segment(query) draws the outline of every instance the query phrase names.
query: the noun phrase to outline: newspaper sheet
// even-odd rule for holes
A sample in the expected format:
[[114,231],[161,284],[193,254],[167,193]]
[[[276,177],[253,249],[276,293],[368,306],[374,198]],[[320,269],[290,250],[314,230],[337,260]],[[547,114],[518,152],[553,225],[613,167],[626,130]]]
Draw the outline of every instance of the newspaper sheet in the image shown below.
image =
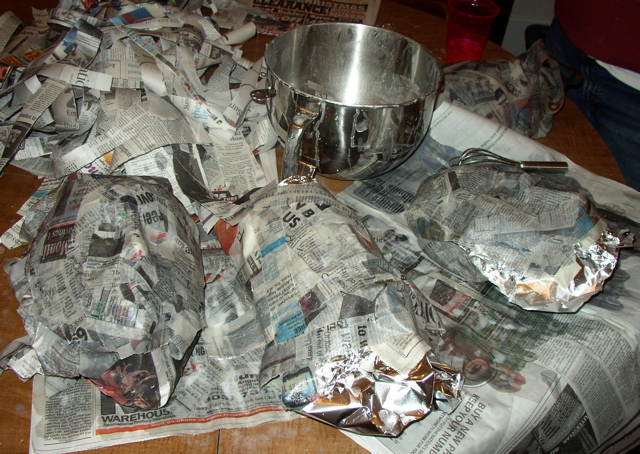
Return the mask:
[[293,28],[303,25],[327,22],[362,23],[368,25],[374,25],[380,4],[380,0],[257,0],[236,1],[214,0],[219,10],[218,15],[224,15],[226,26],[231,26],[241,20],[250,21],[256,24],[259,34],[278,35]]
[[47,398],[46,393],[52,388],[51,379],[38,375],[34,377],[33,396],[31,450],[36,453],[55,453],[72,452],[177,435],[191,435],[211,432],[220,429],[247,427],[264,423],[289,420],[300,416],[293,412],[282,411],[280,389],[274,386],[258,388],[255,362],[260,356],[254,352],[232,361],[215,361],[210,359],[202,345],[198,344],[185,373],[168,404],[160,409],[143,411],[127,409],[116,404],[114,400],[104,396],[96,387],[85,381],[77,381],[70,387]]
[[[637,249],[622,249],[618,268],[604,286],[604,290],[590,300],[575,314],[558,314],[526,311],[509,303],[503,295],[488,283],[475,283],[444,272],[421,250],[414,235],[408,230],[404,215],[420,184],[426,177],[448,167],[451,160],[470,147],[483,147],[514,160],[568,160],[564,156],[500,125],[445,102],[435,112],[430,132],[418,151],[403,166],[382,177],[355,183],[339,194],[338,199],[358,209],[390,262],[403,269],[436,307],[446,326],[444,351],[448,352],[452,364],[463,371],[465,382],[463,402],[453,413],[415,423],[396,439],[377,439],[348,434],[357,442],[374,453],[429,453],[622,452],[639,444],[640,370],[637,359],[640,330],[640,256]],[[587,190],[612,228],[626,228],[638,234],[640,195],[628,187],[597,176],[569,161],[568,175],[574,178]]]

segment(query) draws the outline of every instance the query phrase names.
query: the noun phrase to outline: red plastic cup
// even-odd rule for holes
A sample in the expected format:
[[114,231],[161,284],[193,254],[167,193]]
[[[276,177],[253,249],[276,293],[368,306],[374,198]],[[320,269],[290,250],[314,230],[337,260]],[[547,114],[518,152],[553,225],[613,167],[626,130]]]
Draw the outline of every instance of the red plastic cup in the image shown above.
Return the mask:
[[488,36],[494,21],[500,10],[499,6],[490,0],[448,0],[448,11],[446,53],[445,62],[450,63],[471,60],[479,60],[485,47]]

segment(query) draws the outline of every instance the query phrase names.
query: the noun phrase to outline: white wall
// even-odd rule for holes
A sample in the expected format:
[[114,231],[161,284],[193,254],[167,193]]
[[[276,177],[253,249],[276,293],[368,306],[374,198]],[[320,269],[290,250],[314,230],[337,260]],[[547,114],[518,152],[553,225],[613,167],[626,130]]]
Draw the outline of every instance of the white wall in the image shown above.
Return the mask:
[[522,54],[525,50],[525,30],[529,24],[540,24],[549,25],[553,18],[553,8],[554,0],[515,0],[508,25],[506,29],[502,45],[506,49],[515,55]]

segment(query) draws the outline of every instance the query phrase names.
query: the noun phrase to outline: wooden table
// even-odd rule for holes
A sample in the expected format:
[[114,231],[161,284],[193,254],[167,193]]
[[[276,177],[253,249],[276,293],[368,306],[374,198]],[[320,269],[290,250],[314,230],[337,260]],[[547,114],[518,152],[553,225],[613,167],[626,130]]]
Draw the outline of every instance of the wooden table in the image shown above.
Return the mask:
[[[366,451],[337,430],[321,423],[305,418],[285,423],[277,423],[239,430],[222,430],[202,435],[166,438],[112,447],[91,452],[126,454],[131,453],[192,453],[196,452],[217,453],[253,452],[270,453],[362,453]],[[557,116],[551,133],[539,142],[561,152],[578,164],[593,172],[624,183],[620,171],[608,149],[587,120],[572,103],[568,102]],[[0,390],[2,397],[0,408],[0,452],[16,454],[28,452],[29,442],[31,398],[31,383],[22,383],[13,372],[7,371],[0,378]],[[446,22],[423,12],[390,0],[382,0],[377,22],[425,45],[440,61],[444,60]],[[38,178],[9,165],[0,179],[0,192],[3,202],[0,206],[0,232],[3,232],[20,219],[16,212],[33,193],[39,184]],[[4,348],[9,342],[25,334],[21,318],[17,313],[18,303],[4,273],[0,271],[0,293],[3,299],[0,311],[0,349]],[[17,2],[14,11],[26,20],[31,19],[27,4],[43,8],[56,6],[58,0],[33,0],[29,2]],[[253,60],[262,54],[268,38],[260,35],[244,45],[245,56]],[[493,43],[489,43],[482,58],[488,59],[512,57],[509,53]],[[22,250],[8,250],[0,245],[0,254],[3,266],[9,258],[19,256]],[[322,183],[330,185],[332,190],[340,190],[342,185],[323,178]]]

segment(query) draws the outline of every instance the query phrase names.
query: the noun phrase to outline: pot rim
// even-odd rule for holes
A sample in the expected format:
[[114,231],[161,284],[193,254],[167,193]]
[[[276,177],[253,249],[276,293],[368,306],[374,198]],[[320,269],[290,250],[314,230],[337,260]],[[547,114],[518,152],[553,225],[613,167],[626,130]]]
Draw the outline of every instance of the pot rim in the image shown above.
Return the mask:
[[[347,107],[373,109],[380,109],[402,107],[412,105],[420,102],[435,95],[440,89],[442,85],[443,75],[442,67],[432,53],[422,45],[416,41],[412,39],[393,31],[377,27],[364,24],[350,23],[320,23],[304,25],[287,31],[268,43],[265,51],[264,64],[267,70],[267,80],[270,74],[280,83],[295,93],[320,103],[326,103],[343,107]],[[347,27],[351,28],[355,27],[360,28],[376,29],[385,33],[394,35],[416,45],[425,53],[427,57],[433,61],[434,79],[438,81],[434,83],[433,89],[410,100],[399,103],[361,104],[356,104],[332,100],[320,97],[295,87],[292,83],[285,80],[272,69],[268,62],[269,50],[284,36],[301,28],[309,28],[314,27],[319,28],[328,26],[344,28]],[[275,89],[275,87],[267,87],[267,89]]]

